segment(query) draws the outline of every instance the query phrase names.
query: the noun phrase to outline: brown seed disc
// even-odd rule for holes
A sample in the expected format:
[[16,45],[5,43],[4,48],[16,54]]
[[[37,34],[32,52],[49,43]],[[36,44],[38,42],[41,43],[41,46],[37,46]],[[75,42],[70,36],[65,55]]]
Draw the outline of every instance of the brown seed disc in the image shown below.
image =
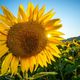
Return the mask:
[[45,47],[47,43],[47,39],[46,36],[45,31],[42,25],[36,22],[27,22],[23,23],[19,23],[12,26],[8,33],[7,41],[7,45],[11,53],[12,51],[13,55],[17,56],[20,57],[18,56],[23,57],[29,57],[37,54],[41,52]]

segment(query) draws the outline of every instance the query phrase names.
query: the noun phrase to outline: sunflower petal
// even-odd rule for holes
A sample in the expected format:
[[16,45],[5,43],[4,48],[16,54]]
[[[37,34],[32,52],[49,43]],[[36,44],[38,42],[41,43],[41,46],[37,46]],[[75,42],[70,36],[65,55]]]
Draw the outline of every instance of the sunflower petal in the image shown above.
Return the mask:
[[6,46],[6,44],[2,45],[0,45],[0,51],[2,51]]
[[47,63],[51,64],[51,59],[48,54],[46,49],[45,48],[44,52],[46,56],[48,62]]
[[41,17],[39,18],[39,22],[43,22],[43,23],[51,19],[52,17],[55,13],[53,13],[53,10],[50,10],[49,12],[45,14]]
[[0,41],[6,41],[7,40],[7,36],[3,35],[0,35]]
[[7,36],[8,32],[4,30],[1,29],[0,31],[0,35],[2,35]]
[[7,43],[5,42],[7,41],[0,41],[0,46],[1,46]]
[[7,47],[3,47],[5,48],[1,51],[0,52],[0,58],[8,52],[8,48]]
[[8,21],[6,17],[0,14],[0,22],[1,22],[9,26],[9,27],[12,26],[11,22],[9,20]]
[[24,73],[26,71],[27,72],[29,68],[29,60],[25,58],[21,58],[20,60],[22,72]]
[[10,29],[7,25],[0,22],[0,29],[4,29],[5,30]]
[[53,35],[56,36],[65,35],[65,34],[59,31],[50,30],[49,32],[48,30],[48,33]]
[[53,17],[55,13],[54,13],[50,14],[50,15],[45,17],[41,22],[45,24],[47,22]]
[[30,20],[31,20],[33,15],[34,5],[30,2],[29,2],[27,10],[27,15],[28,15]]
[[56,61],[55,60],[53,56],[49,51],[48,53],[49,58],[50,57],[52,61]]
[[48,40],[50,43],[57,44],[61,44],[59,45],[63,44],[62,41],[59,40],[54,38],[48,38]]
[[[49,51],[46,47],[47,53],[46,54],[49,60],[56,61],[55,60],[51,52],[49,52]],[[49,59],[49,58],[50,58],[51,59]]]
[[17,23],[17,20],[15,16],[4,6],[0,7],[2,8],[4,14],[9,21],[10,19],[10,21],[12,24]]
[[26,69],[26,72],[28,72],[29,66],[30,68],[29,61],[30,60],[26,59],[26,67],[25,65]]
[[44,12],[46,7],[44,6],[46,5],[42,6],[42,7],[39,11],[38,15],[38,19],[42,16]]
[[[45,51],[42,51],[42,54],[44,57],[45,62],[48,63],[47,56],[46,58]],[[47,66],[47,65],[46,64],[46,66]]]
[[46,30],[49,31],[56,30],[60,29],[62,26],[62,24],[60,24],[53,26],[53,25],[46,27],[45,31]]
[[44,25],[47,26],[56,25],[60,23],[62,21],[59,19],[53,19],[49,21]]
[[40,65],[42,68],[44,66],[41,60],[40,54],[39,53],[36,57],[36,58],[38,65]]
[[54,48],[53,49],[50,45],[50,47],[47,47],[48,51],[54,56],[60,58],[60,54],[59,56],[60,53],[57,53]]
[[36,63],[34,70],[35,71],[36,71],[38,67],[38,63]]
[[54,19],[49,21],[44,25],[46,26],[46,30],[56,30],[62,27],[62,24],[59,23],[61,22],[60,19]]
[[6,31],[10,29],[5,29],[4,27],[0,26],[0,33],[1,35],[5,35],[5,37],[8,33],[8,31]]
[[53,40],[55,37],[57,40],[61,40],[61,41],[65,39],[59,36],[52,36]]
[[1,69],[1,73],[2,75],[6,73],[8,69],[12,59],[12,54],[10,52],[5,58],[2,64]]
[[45,55],[47,59],[47,63],[51,64],[51,60],[48,56],[47,58],[47,52],[45,48],[44,52],[44,56]]
[[28,21],[28,18],[25,12],[24,13],[24,9],[23,5],[21,5],[19,6],[18,17],[18,21],[25,21],[23,22]]
[[39,6],[37,5],[34,10],[33,13],[33,21],[37,20],[38,12]]
[[[25,64],[26,66],[26,60],[27,59],[24,58],[20,59],[21,68],[23,73],[24,73],[26,69]],[[27,64],[28,64],[28,63],[27,62]]]
[[16,74],[17,72],[19,61],[14,55],[11,63],[11,68],[12,74]]
[[35,57],[33,56],[29,59],[30,65],[30,72],[33,72],[34,68],[34,66],[36,63]]
[[42,53],[40,53],[40,57],[42,62],[45,67],[47,67],[47,63],[46,58],[45,59]]
[[56,30],[57,30],[61,28],[62,26],[62,24],[57,24],[59,25],[56,25],[51,29]]
[[52,44],[48,44],[55,50],[56,53],[61,54],[61,53],[57,46]]
[[56,35],[52,33],[47,33],[47,35],[46,35],[49,40],[54,40],[55,39],[59,40],[63,40],[65,39],[59,36],[61,35]]

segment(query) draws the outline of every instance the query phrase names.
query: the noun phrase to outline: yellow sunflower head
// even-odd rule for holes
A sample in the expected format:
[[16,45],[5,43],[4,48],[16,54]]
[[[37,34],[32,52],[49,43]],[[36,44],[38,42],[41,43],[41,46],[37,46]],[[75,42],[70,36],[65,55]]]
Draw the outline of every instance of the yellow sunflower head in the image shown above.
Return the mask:
[[51,19],[55,13],[51,10],[47,13],[44,14],[45,8],[45,6],[43,6],[40,10],[38,6],[38,5],[34,8],[33,4],[30,2],[26,11],[24,13],[24,7],[21,5],[19,6],[18,17],[15,17],[7,8],[3,6],[1,7],[3,11],[3,15],[0,14],[0,57],[1,59],[4,55],[5,56],[5,60],[4,58],[1,68],[1,74],[5,74],[8,70],[9,71],[13,74],[16,74],[18,69],[19,64],[21,67],[22,72],[30,70],[32,72],[39,65],[42,67],[47,66],[47,63],[51,63],[51,59],[53,61],[55,61],[54,57],[60,57],[60,52],[56,46],[57,44],[61,44],[61,43],[62,38],[59,36],[64,34],[60,32],[59,33],[58,29],[61,28],[60,19]]

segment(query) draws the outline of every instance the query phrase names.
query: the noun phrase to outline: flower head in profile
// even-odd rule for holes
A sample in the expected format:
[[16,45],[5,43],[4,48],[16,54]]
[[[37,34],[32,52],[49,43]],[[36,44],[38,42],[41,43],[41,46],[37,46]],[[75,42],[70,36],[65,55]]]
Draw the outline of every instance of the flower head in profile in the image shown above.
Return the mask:
[[28,72],[29,69],[31,73],[36,67],[40,65],[42,67],[46,66],[47,68],[47,63],[51,64],[51,60],[54,61],[55,61],[55,57],[60,57],[60,52],[56,46],[57,44],[61,44],[61,41],[59,41],[63,38],[59,37],[64,34],[60,32],[59,33],[58,29],[61,28],[60,19],[51,19],[54,15],[56,13],[52,11],[54,10],[51,10],[48,12],[44,14],[45,9],[45,5],[44,7],[43,5],[41,9],[39,9],[38,4],[35,8],[31,1],[28,5],[27,9],[28,10],[24,11],[24,7],[21,5],[19,6],[18,15],[16,18],[7,8],[3,6],[1,7],[3,11],[3,15],[0,14],[0,57],[1,59],[4,55],[5,57],[2,64],[1,69],[1,74],[5,74],[8,70],[13,74],[16,74],[18,70],[18,66],[20,65],[22,72]]

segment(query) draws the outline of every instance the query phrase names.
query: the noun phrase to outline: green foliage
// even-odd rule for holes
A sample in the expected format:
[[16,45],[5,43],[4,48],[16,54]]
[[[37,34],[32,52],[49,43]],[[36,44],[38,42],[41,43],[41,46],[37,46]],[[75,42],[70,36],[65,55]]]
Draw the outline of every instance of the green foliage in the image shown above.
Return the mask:
[[[57,45],[57,46],[62,54],[61,53],[61,58],[56,58],[56,62],[53,62],[52,60],[52,64],[48,64],[48,65],[47,69],[46,67],[43,68],[39,66],[36,71],[35,71],[32,73],[28,72],[28,74],[26,73],[22,74],[21,70],[20,72],[20,67],[19,70],[19,74],[18,74],[14,76],[15,75],[11,76],[10,74],[6,75],[0,77],[0,80],[34,80],[32,79],[39,80],[80,80],[80,41],[78,40],[74,40],[72,41],[65,41],[63,45]],[[0,63],[1,65],[1,61]]]

